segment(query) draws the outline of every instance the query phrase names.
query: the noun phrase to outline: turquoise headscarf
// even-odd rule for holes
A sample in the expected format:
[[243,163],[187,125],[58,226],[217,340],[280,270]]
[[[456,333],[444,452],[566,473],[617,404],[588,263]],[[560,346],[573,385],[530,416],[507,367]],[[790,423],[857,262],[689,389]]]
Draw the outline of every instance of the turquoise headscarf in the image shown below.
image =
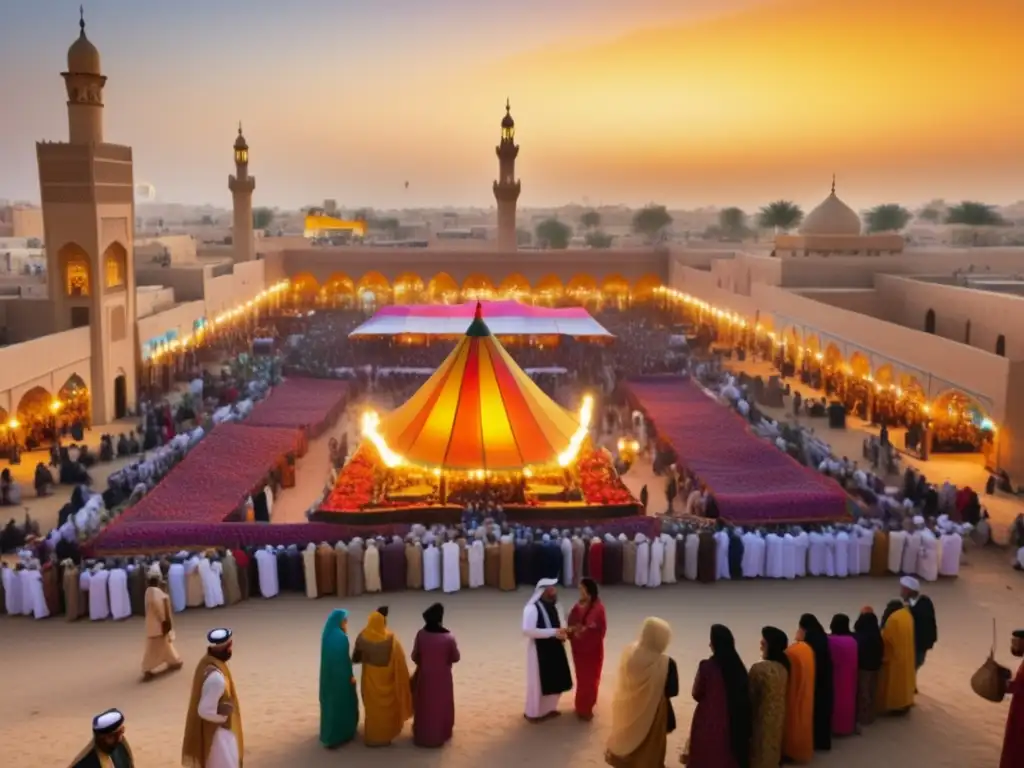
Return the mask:
[[350,644],[348,636],[341,628],[341,622],[348,618],[348,610],[336,609],[330,615],[324,627],[322,638],[319,699],[321,708],[320,741],[326,747],[336,747],[349,741],[355,736],[359,717],[358,699],[355,686],[352,682],[353,670],[350,655]]

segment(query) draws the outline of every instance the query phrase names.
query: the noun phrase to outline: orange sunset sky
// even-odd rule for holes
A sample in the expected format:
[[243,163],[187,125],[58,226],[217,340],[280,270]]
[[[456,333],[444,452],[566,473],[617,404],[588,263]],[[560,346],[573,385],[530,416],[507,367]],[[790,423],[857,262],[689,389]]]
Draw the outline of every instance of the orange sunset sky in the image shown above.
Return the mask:
[[[521,148],[522,207],[584,200],[597,203],[755,206],[782,196],[810,206],[826,194],[834,171],[842,197],[857,208],[891,200],[913,205],[938,197],[1007,203],[1024,197],[1024,60],[1017,51],[1024,22],[1022,0],[609,0],[502,3],[384,1],[351,12],[344,3],[182,0],[171,9],[119,0],[102,0],[86,7],[87,32],[102,52],[107,84],[107,136],[135,148],[137,180],[153,183],[164,201],[226,204],[231,142],[240,117],[251,145],[257,204],[297,206],[332,197],[347,206],[491,205],[496,163],[493,150],[506,96],[510,96]],[[66,48],[77,33],[77,3],[61,1],[15,9],[1,31],[2,103],[21,105],[0,125],[0,197],[38,198],[33,141],[66,137],[61,71]]]

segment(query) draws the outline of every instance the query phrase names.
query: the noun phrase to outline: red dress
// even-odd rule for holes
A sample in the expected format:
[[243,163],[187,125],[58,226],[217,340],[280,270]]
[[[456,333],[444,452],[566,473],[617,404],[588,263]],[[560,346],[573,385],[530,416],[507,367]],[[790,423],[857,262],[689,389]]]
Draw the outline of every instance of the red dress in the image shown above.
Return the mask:
[[1024,663],[1022,663],[1013,679],[1007,683],[1007,693],[1012,697],[1008,714],[1000,763],[998,768],[1024,768]]
[[688,768],[737,768],[737,763],[731,747],[728,704],[724,678],[716,662],[710,659],[700,662],[693,688],[693,697],[697,704],[691,723]]
[[588,606],[582,606],[578,603],[573,606],[568,618],[568,627],[579,626],[581,630],[570,635],[570,641],[576,675],[575,698],[575,709],[578,715],[589,718],[592,714],[597,701],[604,656],[604,641],[607,627],[605,609],[599,599]]
[[602,575],[603,567],[603,552],[604,546],[602,541],[592,541],[589,545],[587,569],[589,577],[599,584],[603,583]]

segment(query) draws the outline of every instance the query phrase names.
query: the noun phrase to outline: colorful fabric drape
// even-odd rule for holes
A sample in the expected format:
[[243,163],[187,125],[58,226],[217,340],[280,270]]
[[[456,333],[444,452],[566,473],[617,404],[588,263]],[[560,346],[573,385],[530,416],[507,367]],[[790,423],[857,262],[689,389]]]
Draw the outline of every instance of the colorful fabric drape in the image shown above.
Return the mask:
[[325,625],[322,636],[319,697],[320,705],[320,741],[325,747],[333,748],[352,740],[356,733],[359,717],[359,702],[354,682],[353,671],[350,655],[348,636],[341,624],[348,619],[348,611],[339,608],[331,613]]

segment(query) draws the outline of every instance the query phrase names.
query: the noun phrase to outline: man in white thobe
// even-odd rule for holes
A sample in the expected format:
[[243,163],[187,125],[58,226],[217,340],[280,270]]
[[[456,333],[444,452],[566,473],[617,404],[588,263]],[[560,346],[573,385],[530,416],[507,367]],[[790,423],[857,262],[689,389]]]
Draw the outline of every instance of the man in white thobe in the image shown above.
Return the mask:
[[6,563],[2,565],[2,575],[4,591],[6,613],[11,616],[16,616],[21,613],[22,605],[22,590],[18,571],[10,567]]
[[634,585],[642,587],[647,586],[650,572],[650,559],[651,555],[649,542],[644,534],[637,534],[635,538],[637,552],[635,570]]
[[168,571],[168,587],[173,612],[183,612],[187,606],[186,594],[185,571],[183,562],[176,558],[170,565]]
[[662,573],[665,557],[665,544],[660,536],[653,539],[650,546],[650,554],[649,573],[646,586],[650,588],[660,587],[662,580]]
[[224,601],[222,585],[219,576],[214,571],[208,556],[204,555],[198,561],[198,569],[203,589],[204,604],[206,608],[216,608],[224,605]]
[[432,541],[423,551],[423,588],[426,592],[440,589],[442,580],[442,572],[441,553]]
[[[484,586],[485,582],[485,545],[481,539],[477,538],[468,546],[469,588],[478,588]],[[571,569],[572,558],[571,553],[571,542],[570,545],[570,552],[568,560]],[[566,543],[570,543],[568,539],[563,539],[563,552]],[[570,579],[568,584],[571,585],[571,572]]]
[[316,545],[310,541],[302,553],[305,593],[308,599],[317,599],[319,595],[318,593],[316,575]]
[[92,621],[106,620],[110,615],[108,589],[109,573],[105,570],[102,564],[97,564],[90,579],[89,602],[89,614]]
[[[206,658],[199,663],[204,666],[195,673],[204,675],[197,702],[190,702],[181,764],[190,768],[239,768],[242,764],[238,740],[230,725],[232,719],[238,717],[237,692],[230,690],[228,680],[223,673]],[[232,655],[233,634],[230,629],[215,629],[207,634],[208,646],[207,655],[226,667]],[[193,729],[199,727],[199,720],[221,726],[215,729],[207,756],[195,755],[189,753],[191,745],[195,743],[190,737]]]
[[450,539],[441,546],[442,564],[442,591],[447,594],[459,591],[461,585],[460,580],[460,554],[458,544]]
[[782,578],[789,580],[795,579],[796,575],[796,540],[792,533],[786,532],[782,537]]
[[822,532],[814,531],[809,534],[809,550],[808,571],[811,577],[816,577],[821,576],[825,574],[826,548]]
[[[945,577],[958,577],[963,541],[959,526],[952,526],[943,533],[941,539],[941,556],[939,574]],[[1019,563],[1021,550],[1018,550],[1018,561]]]
[[802,578],[807,576],[808,553],[810,542],[808,533],[800,528],[796,528],[795,541],[795,577]]
[[907,535],[906,542],[903,551],[901,566],[901,571],[906,574],[917,574],[918,557],[921,545],[921,532],[925,522],[923,517],[918,515],[913,518],[914,530]]
[[260,593],[265,598],[271,598],[276,597],[280,589],[280,585],[276,552],[271,547],[258,550],[255,554],[257,565],[257,571]]
[[841,529],[833,535],[833,544],[834,576],[841,578],[846,578],[849,574],[849,534],[844,530]]
[[729,535],[723,526],[714,535],[716,546],[716,580],[727,580],[731,578],[729,567]]
[[119,564],[111,568],[109,572],[108,587],[111,615],[114,620],[122,620],[131,617],[131,607],[127,573],[124,567]]
[[46,618],[50,615],[43,590],[42,577],[37,562],[33,561],[25,569],[21,571],[23,611],[26,615],[30,615],[37,620]]
[[664,547],[664,561],[662,571],[662,582],[668,584],[676,583],[676,571],[677,541],[675,537],[666,533],[661,536]]
[[919,577],[928,582],[937,581],[939,573],[939,563],[938,540],[932,531],[926,528],[921,531],[920,538],[920,546],[916,571]]
[[896,574],[900,573],[903,560],[904,551],[907,541],[907,535],[906,531],[899,529],[893,529],[889,535],[889,544],[887,562],[887,567],[890,573]]
[[380,551],[377,542],[373,539],[368,539],[366,545],[363,562],[364,582],[366,593],[378,593],[382,591],[382,584],[380,560]]
[[756,532],[752,530],[743,531],[742,529],[737,529],[737,534],[740,535],[743,545],[743,554],[741,562],[741,569],[743,577],[749,579],[758,577],[756,563],[757,551]]
[[870,574],[871,566],[872,553],[874,542],[874,528],[859,526],[857,528],[858,536],[859,558],[859,574],[866,575]]
[[557,579],[541,579],[523,611],[522,631],[527,640],[527,681],[525,717],[533,723],[557,715],[560,695],[572,688],[571,674],[563,643],[567,638],[565,620],[561,608],[557,603]]
[[684,545],[684,576],[686,580],[695,581],[698,575],[698,567],[699,535],[695,532],[691,531],[686,534]]
[[567,530],[563,532],[560,543],[560,547],[562,559],[562,586],[569,587],[573,586],[573,563],[572,542]]

